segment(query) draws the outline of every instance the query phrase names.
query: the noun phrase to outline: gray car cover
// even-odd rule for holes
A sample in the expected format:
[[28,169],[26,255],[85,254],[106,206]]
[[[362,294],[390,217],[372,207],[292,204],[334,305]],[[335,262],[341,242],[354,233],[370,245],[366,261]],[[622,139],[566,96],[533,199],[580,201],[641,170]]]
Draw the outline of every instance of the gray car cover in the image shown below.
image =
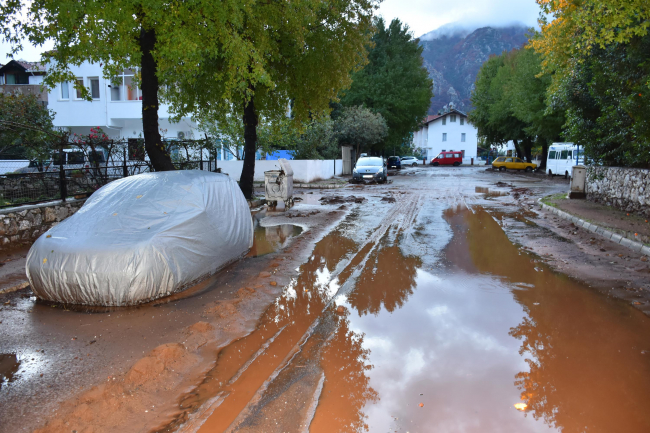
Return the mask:
[[39,298],[66,303],[108,306],[133,305],[165,296],[181,290],[243,256],[253,245],[253,225],[248,205],[237,183],[226,175],[194,170],[141,174],[114,181],[97,190],[76,213],[38,238],[30,250],[26,262],[26,271],[33,290]]

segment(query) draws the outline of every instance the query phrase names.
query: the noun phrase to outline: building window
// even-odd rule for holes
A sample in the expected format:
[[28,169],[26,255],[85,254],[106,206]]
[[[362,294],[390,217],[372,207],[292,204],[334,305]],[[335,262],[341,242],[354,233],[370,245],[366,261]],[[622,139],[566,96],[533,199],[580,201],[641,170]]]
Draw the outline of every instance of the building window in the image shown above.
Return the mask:
[[447,133],[442,133],[442,141],[445,142],[447,141]]
[[100,95],[99,78],[89,78],[89,82],[91,95],[92,99],[100,99]]
[[456,115],[451,115],[450,117],[450,121],[452,122],[456,122]]
[[6,84],[10,85],[19,84],[29,84],[29,75],[25,73],[11,73],[5,75],[5,80]]
[[77,78],[75,88],[76,86],[76,99],[82,99],[82,90],[81,90],[84,86],[83,79],[81,78]]
[[443,117],[442,122],[443,125],[446,125],[446,117],[447,116]]
[[461,133],[461,142],[466,142],[466,133]]
[[135,70],[127,69],[122,72],[122,74],[116,77],[111,80],[111,101],[139,101],[143,99],[140,90],[134,83]]
[[61,99],[65,100],[69,100],[69,84],[67,81],[63,81],[65,82],[61,83]]
[[465,121],[464,117],[461,116],[460,119],[460,125],[464,125]]
[[128,139],[128,159],[132,161],[145,161],[145,156],[144,139]]

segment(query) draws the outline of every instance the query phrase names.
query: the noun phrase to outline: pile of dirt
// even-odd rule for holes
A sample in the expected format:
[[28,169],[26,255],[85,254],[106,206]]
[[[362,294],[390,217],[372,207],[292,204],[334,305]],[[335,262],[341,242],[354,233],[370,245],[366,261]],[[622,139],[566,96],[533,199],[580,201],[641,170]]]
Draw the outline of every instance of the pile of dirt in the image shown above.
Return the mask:
[[396,202],[396,199],[393,197],[384,197],[380,200],[383,202],[394,203]]
[[314,211],[310,212],[298,212],[294,214],[289,214],[285,216],[288,218],[296,218],[307,217],[319,214],[321,212],[317,210]]
[[529,195],[532,193],[530,189],[521,187],[519,188],[512,188],[511,193],[512,191],[512,194],[515,199],[519,199],[521,195],[522,196]]
[[[138,419],[145,418],[152,421],[156,410],[164,400],[165,393],[181,383],[184,373],[199,362],[198,356],[189,352],[184,345],[177,343],[168,343],[157,347],[146,356],[137,361],[124,376],[109,376],[105,383],[95,387],[66,403],[58,410],[58,414],[46,423],[43,428],[35,430],[36,433],[91,432],[98,431],[97,426],[101,426],[106,431],[115,431],[124,429]],[[195,331],[208,329],[205,325],[197,324]]]
[[332,196],[330,197],[322,197],[320,200],[323,205],[335,204],[354,203],[358,204],[363,203],[366,199],[363,197],[349,196],[345,197],[341,196]]

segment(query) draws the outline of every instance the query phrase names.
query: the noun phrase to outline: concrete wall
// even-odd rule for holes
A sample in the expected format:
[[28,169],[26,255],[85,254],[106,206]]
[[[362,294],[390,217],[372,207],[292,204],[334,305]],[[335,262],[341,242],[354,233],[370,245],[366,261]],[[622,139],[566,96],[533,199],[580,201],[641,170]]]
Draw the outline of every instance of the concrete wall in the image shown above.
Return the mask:
[[587,170],[587,178],[585,187],[588,199],[597,202],[611,206],[627,212],[634,212],[650,217],[650,170],[646,169],[621,168],[613,167],[601,167],[589,166]]
[[[333,160],[291,160],[289,162],[294,172],[294,182],[308,183],[319,180],[332,178],[335,174],[339,176],[342,172],[342,159],[337,159],[335,172]],[[277,160],[256,160],[255,167],[254,181],[264,181],[264,172],[270,170],[277,170],[281,167]],[[235,160],[233,161],[218,161],[218,167],[222,169],[222,173],[226,173],[234,179],[239,180],[244,162]]]
[[31,242],[35,240],[53,226],[76,212],[83,204],[86,200],[69,200],[64,203],[59,201],[35,205],[31,205],[2,210],[0,210],[0,248],[8,248],[20,243]]

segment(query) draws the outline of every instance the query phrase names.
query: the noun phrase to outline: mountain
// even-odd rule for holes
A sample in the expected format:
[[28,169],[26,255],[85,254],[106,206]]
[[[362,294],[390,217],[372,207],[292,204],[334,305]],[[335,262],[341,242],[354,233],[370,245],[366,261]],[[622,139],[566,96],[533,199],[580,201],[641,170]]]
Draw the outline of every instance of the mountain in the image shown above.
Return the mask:
[[450,25],[443,28],[427,33],[420,38],[420,44],[424,48],[422,56],[426,67],[434,84],[434,94],[428,114],[435,114],[444,106],[452,102],[459,111],[468,112],[472,108],[470,99],[478,71],[484,62],[492,55],[522,47],[528,40],[526,34],[529,30],[525,27],[517,25],[501,28],[485,27],[470,31],[455,25]]

